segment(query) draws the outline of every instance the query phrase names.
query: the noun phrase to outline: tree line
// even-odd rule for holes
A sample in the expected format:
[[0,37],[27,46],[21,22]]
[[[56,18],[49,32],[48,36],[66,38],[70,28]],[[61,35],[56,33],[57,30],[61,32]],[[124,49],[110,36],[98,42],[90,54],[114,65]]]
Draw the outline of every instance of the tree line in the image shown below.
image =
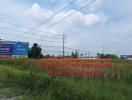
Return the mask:
[[[62,55],[58,55],[58,56],[48,54],[44,55],[42,52],[42,50],[41,46],[40,46],[36,43],[35,42],[31,48],[29,48],[29,50],[28,54],[29,58],[63,58],[63,57]],[[119,57],[117,55],[113,54],[109,54],[97,53],[97,58],[106,58],[119,59]],[[71,55],[68,55],[64,56],[66,58],[78,58],[79,56],[79,54],[76,50],[75,52],[71,52]]]

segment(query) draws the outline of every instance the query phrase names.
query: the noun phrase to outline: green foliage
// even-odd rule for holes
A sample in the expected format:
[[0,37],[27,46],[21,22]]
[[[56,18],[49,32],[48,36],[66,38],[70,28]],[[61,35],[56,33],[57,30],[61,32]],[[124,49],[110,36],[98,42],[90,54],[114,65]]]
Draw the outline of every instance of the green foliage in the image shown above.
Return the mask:
[[54,55],[50,55],[48,54],[43,57],[45,58],[55,58],[55,56]]
[[[132,89],[132,62],[130,61],[116,60],[110,62],[113,64],[113,67],[107,71],[105,69],[107,75],[104,76],[106,77],[98,77],[100,78],[92,77],[81,78],[71,77],[67,77],[63,76],[63,77],[48,76],[45,70],[39,69],[36,68],[36,63],[40,63],[39,62],[38,60],[16,59],[0,59],[0,79],[3,84],[0,84],[2,89],[3,87],[8,88],[12,87],[17,88],[12,90],[14,96],[14,93],[19,93],[19,96],[20,94],[22,100],[131,100],[132,96],[131,97]],[[10,96],[11,94],[5,93],[3,93]]]
[[33,45],[29,50],[29,58],[43,58],[43,54],[41,53],[42,51],[41,47],[37,45],[39,44],[35,43]]
[[74,54],[74,52],[71,53],[71,57],[74,58],[78,58],[78,54],[77,50]]
[[119,57],[117,55],[113,54],[101,54],[103,53],[99,54],[98,52],[97,57],[100,58],[108,58],[115,59],[119,59]]
[[119,57],[117,55],[113,54],[106,54],[105,57],[106,58],[119,59]]

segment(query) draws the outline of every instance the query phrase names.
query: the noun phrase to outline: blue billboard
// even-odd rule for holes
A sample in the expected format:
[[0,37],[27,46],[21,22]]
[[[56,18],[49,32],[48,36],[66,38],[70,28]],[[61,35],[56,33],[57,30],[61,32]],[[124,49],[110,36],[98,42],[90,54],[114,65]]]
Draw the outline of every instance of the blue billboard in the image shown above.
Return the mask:
[[1,44],[0,42],[0,54],[12,54],[13,48],[13,46],[9,44]]
[[27,42],[19,42],[5,41],[0,41],[0,57],[5,57],[5,55],[11,55],[12,57],[16,57],[17,58],[21,57],[25,58],[26,57],[27,58],[28,57],[28,53],[29,43]]

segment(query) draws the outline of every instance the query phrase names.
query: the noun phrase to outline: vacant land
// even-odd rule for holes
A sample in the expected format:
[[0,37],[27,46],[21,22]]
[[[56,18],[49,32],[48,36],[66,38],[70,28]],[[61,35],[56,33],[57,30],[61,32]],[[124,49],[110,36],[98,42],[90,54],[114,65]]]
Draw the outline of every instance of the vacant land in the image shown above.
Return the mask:
[[[132,61],[130,61],[114,60],[109,62],[113,65],[111,68],[107,69],[102,68],[101,70],[104,74],[100,76],[88,75],[90,76],[77,76],[79,75],[71,76],[49,76],[47,72],[49,68],[50,70],[56,70],[56,68],[55,67],[47,68],[38,68],[38,64],[43,62],[43,61],[27,59],[0,59],[0,100],[131,100],[132,96]],[[48,60],[47,63],[49,63]]]

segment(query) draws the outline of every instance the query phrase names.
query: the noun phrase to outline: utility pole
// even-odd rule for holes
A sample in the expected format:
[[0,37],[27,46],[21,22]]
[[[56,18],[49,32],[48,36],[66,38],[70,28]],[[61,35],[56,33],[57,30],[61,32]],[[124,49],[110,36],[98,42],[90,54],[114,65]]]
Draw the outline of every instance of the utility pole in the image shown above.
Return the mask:
[[65,55],[65,46],[66,34],[63,34],[63,58]]

